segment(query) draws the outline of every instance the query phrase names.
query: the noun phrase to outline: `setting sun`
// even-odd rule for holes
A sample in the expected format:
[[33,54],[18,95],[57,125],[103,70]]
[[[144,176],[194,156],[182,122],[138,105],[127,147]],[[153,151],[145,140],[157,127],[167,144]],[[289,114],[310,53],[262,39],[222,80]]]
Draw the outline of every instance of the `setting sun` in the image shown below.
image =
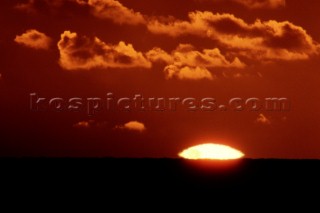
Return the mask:
[[191,147],[179,153],[179,156],[186,159],[197,160],[203,159],[214,160],[226,160],[239,159],[245,156],[244,155],[241,151],[240,151],[228,146],[219,144],[207,143],[209,144],[203,144]]

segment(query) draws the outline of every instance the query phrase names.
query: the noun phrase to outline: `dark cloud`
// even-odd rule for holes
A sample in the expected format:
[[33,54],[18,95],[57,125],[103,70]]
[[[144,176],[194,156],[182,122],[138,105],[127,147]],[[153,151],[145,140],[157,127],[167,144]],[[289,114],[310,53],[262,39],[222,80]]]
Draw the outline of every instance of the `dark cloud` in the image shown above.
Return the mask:
[[[111,20],[117,24],[126,24],[130,25],[145,24],[151,33],[167,35],[173,37],[189,35],[211,39],[219,46],[220,50],[233,57],[244,58],[254,60],[258,62],[270,62],[280,60],[288,61],[309,59],[311,56],[319,53],[319,44],[313,40],[311,36],[301,27],[287,21],[278,22],[276,20],[262,21],[258,19],[252,23],[247,23],[242,19],[230,14],[213,13],[208,11],[202,12],[198,11],[189,13],[189,20],[180,20],[173,17],[155,17],[147,16],[128,8],[118,1],[114,0],[86,0],[50,1],[46,0],[41,3],[36,0],[29,0],[29,2],[24,4],[18,4],[16,8],[38,8],[42,5],[46,5],[54,8],[58,8],[66,2],[71,3],[80,7],[86,7],[91,9],[93,15],[99,18]],[[267,7],[272,8],[285,5],[285,0],[233,0],[252,8],[256,8]],[[121,64],[131,64],[135,61],[126,55],[120,54],[114,59]],[[73,53],[78,58],[89,57],[87,51],[79,50]]]
[[73,33],[69,31],[65,31],[61,36],[61,40],[58,42],[58,46],[60,53],[60,64],[64,69],[71,70],[85,69],[100,68],[132,68],[134,67],[151,68],[152,64],[146,59],[142,53],[135,50],[131,44],[127,44],[121,41],[116,45],[109,45],[97,38],[89,38],[84,36],[80,36],[79,37],[77,33]]
[[286,4],[286,0],[232,0],[232,1],[240,4],[248,8],[253,9],[275,9],[280,7],[284,7]]
[[133,10],[126,7],[118,1],[114,0],[74,0],[74,1],[83,6],[87,6],[91,8],[92,14],[97,17],[103,19],[108,19],[118,24],[124,24],[133,25],[144,24],[146,21],[144,17],[140,12],[136,12]]
[[154,17],[148,24],[148,29],[153,33],[166,35],[174,37],[178,37],[184,35],[192,35],[200,37],[209,38],[216,42],[224,48],[224,50],[237,57],[244,57],[249,59],[261,61],[289,60],[298,60],[307,59],[311,56],[319,53],[319,44],[313,40],[311,36],[301,27],[287,21],[279,22],[274,20],[266,21],[257,20],[251,24],[231,14],[215,14],[211,12],[200,12],[198,11],[189,13],[189,21],[178,20],[160,21]]

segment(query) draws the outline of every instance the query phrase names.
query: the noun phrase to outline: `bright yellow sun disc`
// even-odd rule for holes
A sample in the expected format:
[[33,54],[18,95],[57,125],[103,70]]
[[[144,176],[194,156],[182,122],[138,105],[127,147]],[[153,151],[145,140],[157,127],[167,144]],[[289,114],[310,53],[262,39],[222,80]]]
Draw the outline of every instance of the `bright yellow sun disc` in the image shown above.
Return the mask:
[[179,156],[186,159],[197,160],[203,159],[212,160],[228,160],[239,159],[245,156],[244,155],[244,154],[240,151],[233,148],[225,145],[209,143],[210,144],[204,144],[191,147],[187,149],[180,153],[179,152]]

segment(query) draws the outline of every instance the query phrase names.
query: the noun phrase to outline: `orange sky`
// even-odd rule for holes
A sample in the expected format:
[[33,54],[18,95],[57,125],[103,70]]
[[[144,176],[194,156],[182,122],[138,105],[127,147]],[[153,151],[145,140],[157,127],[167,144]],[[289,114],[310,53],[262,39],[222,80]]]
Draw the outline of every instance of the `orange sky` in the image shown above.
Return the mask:
[[[320,96],[318,91],[320,55],[319,1],[277,0],[174,0],[150,1],[119,0],[58,0],[54,1],[34,0],[5,0],[0,10],[0,44],[1,50],[0,71],[1,125],[0,154],[12,156],[99,156],[126,157],[175,157],[184,148],[204,142],[215,142],[230,145],[244,152],[249,158],[320,158],[319,114]],[[148,97],[190,97],[199,98],[212,97],[223,103],[234,97],[251,98],[285,97],[291,100],[291,110],[286,112],[236,112],[231,110],[210,112],[178,110],[174,112],[142,112],[104,111],[89,117],[85,112],[30,112],[29,93],[36,93],[43,97],[60,97],[64,98],[79,97],[105,97],[110,91],[118,97],[131,97],[138,93]]]

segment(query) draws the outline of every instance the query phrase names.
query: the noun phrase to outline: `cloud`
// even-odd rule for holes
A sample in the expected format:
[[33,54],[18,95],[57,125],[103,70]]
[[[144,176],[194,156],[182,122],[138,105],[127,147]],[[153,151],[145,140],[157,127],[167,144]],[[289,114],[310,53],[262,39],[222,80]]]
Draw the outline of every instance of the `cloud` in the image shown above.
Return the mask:
[[89,38],[84,36],[80,36],[79,37],[77,33],[73,33],[69,31],[65,31],[61,36],[61,40],[58,42],[58,46],[60,53],[60,64],[62,68],[69,70],[87,69],[100,68],[131,68],[136,67],[147,68],[151,68],[152,64],[146,59],[142,53],[135,50],[131,44],[127,44],[122,41],[115,45],[107,44],[102,41],[97,37],[93,38]]
[[24,3],[17,3],[19,4],[15,5],[15,9],[29,13],[35,13],[36,11],[35,7],[34,9],[35,0],[29,0],[28,2]]
[[[320,52],[320,47],[303,28],[287,21],[278,22],[274,20],[262,21],[258,19],[252,23],[248,23],[242,19],[238,18],[231,14],[226,14],[214,13],[206,11],[203,12],[197,11],[189,13],[189,20],[181,20],[171,17],[147,16],[126,7],[116,0],[69,0],[65,2],[75,3],[79,6],[86,6],[91,8],[93,14],[97,17],[114,21],[117,24],[127,24],[131,25],[144,24],[151,33],[176,37],[187,35],[191,35],[211,39],[216,46],[222,51],[226,53],[228,57],[235,58],[242,61],[251,60],[252,63],[266,63],[278,61],[306,60]],[[277,7],[285,4],[285,0],[232,0],[245,5],[251,8],[266,7]],[[152,61],[161,61],[170,64],[168,55],[160,50],[154,49],[153,52],[149,52],[148,58]],[[46,5],[50,5],[53,8],[61,7],[64,1],[53,1],[46,0]],[[29,0],[29,3],[17,5],[17,7],[26,8],[33,4],[39,4],[37,0]]]
[[280,7],[284,7],[286,4],[286,0],[232,0],[232,1],[240,4],[243,5],[248,8],[253,9],[259,9],[264,8],[271,9],[275,9]]
[[51,43],[52,39],[43,33],[40,32],[34,29],[29,29],[31,30],[28,30],[24,33],[22,35],[18,35],[16,36],[14,41],[19,44],[23,45],[30,48],[37,49],[42,49],[46,50],[50,48]]
[[72,9],[79,8],[77,9],[83,8],[88,9],[89,12],[97,18],[110,20],[117,24],[137,25],[146,23],[145,17],[140,13],[126,7],[118,1],[114,0],[24,0],[27,2],[15,4],[15,9],[23,12],[32,13],[44,12],[48,13],[65,15],[67,13],[69,14],[78,12],[75,10],[70,10],[71,6]]
[[88,121],[81,121],[73,125],[74,128],[92,128],[90,127],[94,126],[95,122],[94,120],[90,120]]
[[167,64],[171,64],[175,61],[174,60],[171,54],[169,54],[165,51],[160,48],[156,47],[146,53],[146,57],[151,61],[154,62],[162,62]]
[[[240,4],[250,9],[274,9],[281,8],[286,6],[286,0],[228,0],[235,3]],[[203,1],[220,2],[227,2],[224,0],[202,0]],[[195,0],[197,1],[201,1],[201,0]]]
[[146,53],[146,57],[153,62],[163,62],[171,65],[173,64],[178,66],[182,66],[184,65],[194,67],[199,66],[208,68],[217,67],[238,68],[242,68],[247,66],[237,58],[235,58],[231,61],[227,60],[222,54],[218,48],[210,49],[205,49],[201,52],[196,50],[195,47],[190,44],[179,44],[178,47],[169,54],[160,48],[155,48]]
[[104,122],[100,122],[93,120],[89,120],[87,121],[81,121],[73,125],[74,128],[82,129],[95,128],[104,128],[108,126],[107,122],[103,121]]
[[206,79],[213,80],[215,77],[207,70],[215,67],[236,68],[242,68],[246,65],[237,58],[231,60],[226,59],[222,54],[219,49],[205,49],[202,51],[197,51],[191,44],[181,44],[174,50],[170,54],[160,48],[154,48],[144,54],[135,50],[132,45],[121,42],[117,45],[109,45],[96,38],[90,38],[73,33],[69,31],[65,31],[61,36],[61,40],[58,42],[58,46],[60,53],[60,65],[67,70],[72,70],[100,68],[131,68],[136,67],[151,68],[153,63],[161,62],[165,64],[164,72],[167,79],[176,78],[182,80],[197,80]]
[[234,58],[231,62],[227,60],[225,56],[223,56],[218,48],[212,49],[205,49],[201,52],[196,50],[195,47],[190,44],[180,44],[176,49],[169,54],[160,48],[156,48],[146,53],[148,59],[154,62],[163,62],[167,64],[167,65],[164,69],[165,74],[167,79],[176,78],[182,80],[200,80],[204,79],[213,80],[214,76],[210,73],[209,68],[221,67],[230,68],[244,68],[246,65],[239,60],[238,58]]
[[146,128],[144,124],[140,122],[136,121],[131,121],[129,122],[124,124],[124,125],[117,126],[114,128],[119,129],[121,129],[131,131],[143,132],[146,131]]
[[236,58],[231,62],[226,59],[222,54],[218,48],[210,49],[205,49],[201,52],[194,49],[196,48],[189,44],[180,44],[172,53],[173,60],[173,64],[181,66],[181,65],[185,65],[193,67],[197,67],[196,66],[209,68],[216,67],[241,68],[245,67],[245,63],[244,65],[238,58]]
[[75,2],[78,0],[29,0],[24,3],[20,3],[16,4],[14,8],[20,11],[28,13],[37,13],[37,12],[45,10],[46,11],[56,11],[57,9],[61,9],[62,7],[63,6],[70,2]]
[[196,67],[182,66],[170,65],[166,67],[165,67],[164,71],[167,79],[176,78],[180,80],[201,80],[205,79],[212,80],[214,79],[213,75],[207,69],[203,67]]
[[64,69],[71,70],[102,68],[131,68],[136,67],[151,68],[153,63],[161,62],[165,64],[164,72],[167,79],[176,78],[182,80],[190,79],[195,80],[206,79],[213,80],[214,76],[210,73],[209,69],[217,67],[234,68],[242,68],[246,65],[236,57],[230,61],[224,56],[223,56],[219,49],[205,49],[201,51],[197,51],[191,44],[180,44],[176,49],[169,53],[157,47],[145,53],[136,51],[131,44],[126,45],[123,41],[116,45],[109,45],[96,38],[90,38],[73,33],[69,31],[65,31],[61,36],[61,40],[57,43],[60,51],[60,64]]
[[161,34],[173,37],[177,37],[185,35],[192,35],[210,39],[226,51],[231,55],[257,61],[266,62],[283,60],[285,61],[309,59],[312,55],[319,54],[319,44],[312,39],[303,28],[295,25],[288,21],[278,22],[274,20],[266,21],[257,20],[251,24],[231,14],[215,14],[209,11],[204,12],[197,11],[189,13],[189,21],[178,20],[174,18],[153,18],[148,22],[148,26],[149,31],[155,34]]
[[270,125],[271,123],[271,121],[263,114],[259,114],[258,118],[256,119],[256,123],[267,125]]
[[146,21],[143,15],[140,13],[128,8],[123,5],[118,1],[114,0],[90,0],[86,1],[82,0],[76,0],[77,4],[85,5],[89,6],[92,10],[93,15],[99,18],[104,19],[108,19],[118,24],[124,24],[133,25],[144,24]]

